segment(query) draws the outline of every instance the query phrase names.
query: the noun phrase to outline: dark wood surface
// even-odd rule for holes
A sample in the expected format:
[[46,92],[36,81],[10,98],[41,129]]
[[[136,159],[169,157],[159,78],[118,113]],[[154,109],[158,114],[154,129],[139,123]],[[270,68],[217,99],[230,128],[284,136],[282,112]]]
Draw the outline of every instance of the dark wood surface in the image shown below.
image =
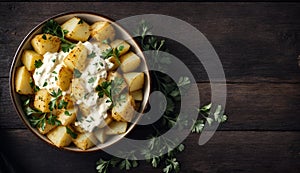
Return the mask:
[[[59,13],[69,11],[90,11],[102,14],[116,20],[139,14],[155,13],[173,16],[188,22],[201,31],[213,45],[223,64],[227,81],[228,92],[227,97],[226,113],[229,117],[229,121],[219,127],[218,131],[208,143],[203,146],[198,146],[197,142],[200,135],[192,134],[184,141],[187,149],[179,155],[183,172],[299,172],[300,166],[300,71],[297,58],[300,54],[300,3],[249,3],[243,2],[221,3],[179,3],[129,2],[125,3],[115,2],[102,3],[98,2],[70,3],[57,2],[39,3],[35,2],[30,3],[0,2],[0,9],[0,116],[0,141],[1,151],[17,172],[87,172],[95,172],[95,162],[101,157],[106,155],[102,152],[81,154],[58,150],[37,139],[23,124],[13,108],[8,91],[9,70],[15,51],[25,35],[36,25],[47,18]],[[210,102],[210,87],[206,73],[199,62],[185,49],[174,43],[167,43],[169,50],[186,63],[193,73],[198,83],[202,104]],[[129,172],[161,172],[161,169],[155,169],[142,161],[141,166]]]

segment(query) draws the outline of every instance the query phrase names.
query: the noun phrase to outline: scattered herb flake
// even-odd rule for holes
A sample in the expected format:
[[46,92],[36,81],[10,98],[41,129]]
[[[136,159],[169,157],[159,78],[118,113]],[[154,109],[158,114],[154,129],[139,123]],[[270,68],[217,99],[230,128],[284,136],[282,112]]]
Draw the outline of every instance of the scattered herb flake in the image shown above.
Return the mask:
[[94,83],[96,79],[95,77],[91,77],[88,81],[88,83]]
[[96,54],[93,50],[92,53],[87,56],[87,58],[92,58],[96,57]]
[[40,68],[43,64],[43,62],[39,59],[40,60],[35,60],[35,63],[34,64],[36,68]]
[[76,78],[80,78],[82,74],[79,70],[75,68],[74,71],[74,77]]
[[66,127],[66,130],[69,135],[74,139],[78,138],[77,137],[77,134],[73,132],[70,128]]

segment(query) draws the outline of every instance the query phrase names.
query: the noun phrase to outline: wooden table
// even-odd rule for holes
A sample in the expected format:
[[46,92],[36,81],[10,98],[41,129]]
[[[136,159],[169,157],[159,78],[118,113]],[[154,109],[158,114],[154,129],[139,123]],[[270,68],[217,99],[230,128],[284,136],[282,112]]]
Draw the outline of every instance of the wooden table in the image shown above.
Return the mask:
[[[26,34],[36,25],[47,18],[59,13],[69,11],[90,11],[102,14],[116,20],[133,15],[151,13],[163,14],[179,18],[193,25],[204,34],[214,47],[223,64],[227,81],[228,90],[226,112],[229,117],[229,121],[221,126],[211,140],[203,146],[198,146],[197,142],[200,135],[192,134],[184,141],[187,149],[179,155],[183,172],[300,172],[300,71],[297,58],[300,54],[300,4],[294,3],[246,3],[242,2],[228,3],[174,3],[130,2],[126,3],[114,2],[101,3],[97,2],[67,3],[60,2],[36,3],[14,3],[0,2],[0,34],[0,137],[1,154],[5,156],[17,172],[80,172],[95,172],[95,163],[104,153],[93,153],[81,154],[58,150],[41,141],[25,127],[13,107],[9,94],[9,70],[15,51]],[[177,54],[190,68],[195,76],[198,83],[202,103],[210,102],[210,92],[206,72],[200,67],[201,63],[192,58],[188,58],[185,50],[177,50]],[[155,169],[142,161],[140,166],[130,172],[162,172],[161,169]],[[177,47],[169,42],[168,47],[175,52]]]

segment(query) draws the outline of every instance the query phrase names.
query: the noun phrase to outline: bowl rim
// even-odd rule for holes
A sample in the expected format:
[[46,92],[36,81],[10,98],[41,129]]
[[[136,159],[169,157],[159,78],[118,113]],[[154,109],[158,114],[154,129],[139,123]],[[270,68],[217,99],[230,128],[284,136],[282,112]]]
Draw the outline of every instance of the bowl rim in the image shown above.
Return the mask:
[[[57,149],[69,151],[77,153],[87,153],[92,152],[101,151],[105,148],[109,147],[113,145],[121,140],[131,132],[137,124],[140,119],[147,108],[147,105],[149,101],[150,92],[152,83],[151,84],[149,68],[142,50],[135,40],[133,38],[131,34],[120,25],[110,18],[104,15],[95,12],[85,11],[70,11],[68,12],[63,12],[52,16],[47,18],[34,27],[28,32],[19,45],[16,51],[11,64],[9,74],[9,86],[10,98],[16,111],[18,115],[29,130],[39,139],[43,141],[49,145]],[[144,63],[146,76],[147,80],[147,85],[144,89],[148,89],[144,93],[143,99],[144,105],[135,119],[134,123],[131,123],[126,132],[119,137],[113,141],[108,145],[100,147],[96,145],[93,147],[86,150],[83,150],[76,147],[58,147],[53,144],[44,134],[39,133],[37,129],[31,126],[24,113],[23,110],[17,107],[17,102],[14,95],[18,95],[14,89],[14,82],[15,70],[17,67],[17,59],[20,61],[18,58],[22,52],[24,46],[27,40],[39,29],[48,21],[52,19],[56,19],[60,17],[71,15],[81,15],[90,15],[101,18],[110,22],[115,26],[123,33],[130,37],[132,40],[133,47],[140,53],[139,55],[143,59]]]

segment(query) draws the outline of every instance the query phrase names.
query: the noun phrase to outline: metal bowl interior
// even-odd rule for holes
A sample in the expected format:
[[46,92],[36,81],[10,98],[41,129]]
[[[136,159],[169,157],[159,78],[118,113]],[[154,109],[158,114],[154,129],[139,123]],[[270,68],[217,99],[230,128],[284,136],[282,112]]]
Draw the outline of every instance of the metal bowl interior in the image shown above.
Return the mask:
[[115,143],[120,140],[125,136],[132,130],[139,120],[146,107],[148,100],[150,92],[150,77],[147,65],[142,51],[134,40],[127,31],[125,31],[122,27],[115,23],[111,20],[107,18],[95,13],[85,12],[70,12],[57,15],[47,19],[39,24],[31,30],[23,40],[19,46],[16,52],[11,66],[9,83],[10,89],[10,93],[13,104],[18,114],[26,126],[36,135],[41,139],[52,146],[56,147],[47,137],[39,133],[37,129],[31,126],[22,108],[22,103],[19,94],[15,90],[15,83],[14,85],[16,68],[21,66],[21,57],[23,50],[32,49],[30,41],[35,35],[41,33],[43,25],[49,20],[53,19],[60,24],[75,16],[79,17],[86,21],[86,22],[90,24],[97,21],[108,21],[113,24],[117,32],[117,38],[121,38],[126,40],[131,46],[132,51],[133,51],[141,57],[142,61],[140,69],[142,71],[145,73],[144,96],[139,112],[140,112],[133,121],[130,125],[125,133],[121,135],[117,135],[112,137],[106,142],[102,144],[97,144],[96,146],[86,150],[81,150],[74,146],[65,147],[61,148],[64,149],[76,152],[86,152],[97,151],[109,146]]

